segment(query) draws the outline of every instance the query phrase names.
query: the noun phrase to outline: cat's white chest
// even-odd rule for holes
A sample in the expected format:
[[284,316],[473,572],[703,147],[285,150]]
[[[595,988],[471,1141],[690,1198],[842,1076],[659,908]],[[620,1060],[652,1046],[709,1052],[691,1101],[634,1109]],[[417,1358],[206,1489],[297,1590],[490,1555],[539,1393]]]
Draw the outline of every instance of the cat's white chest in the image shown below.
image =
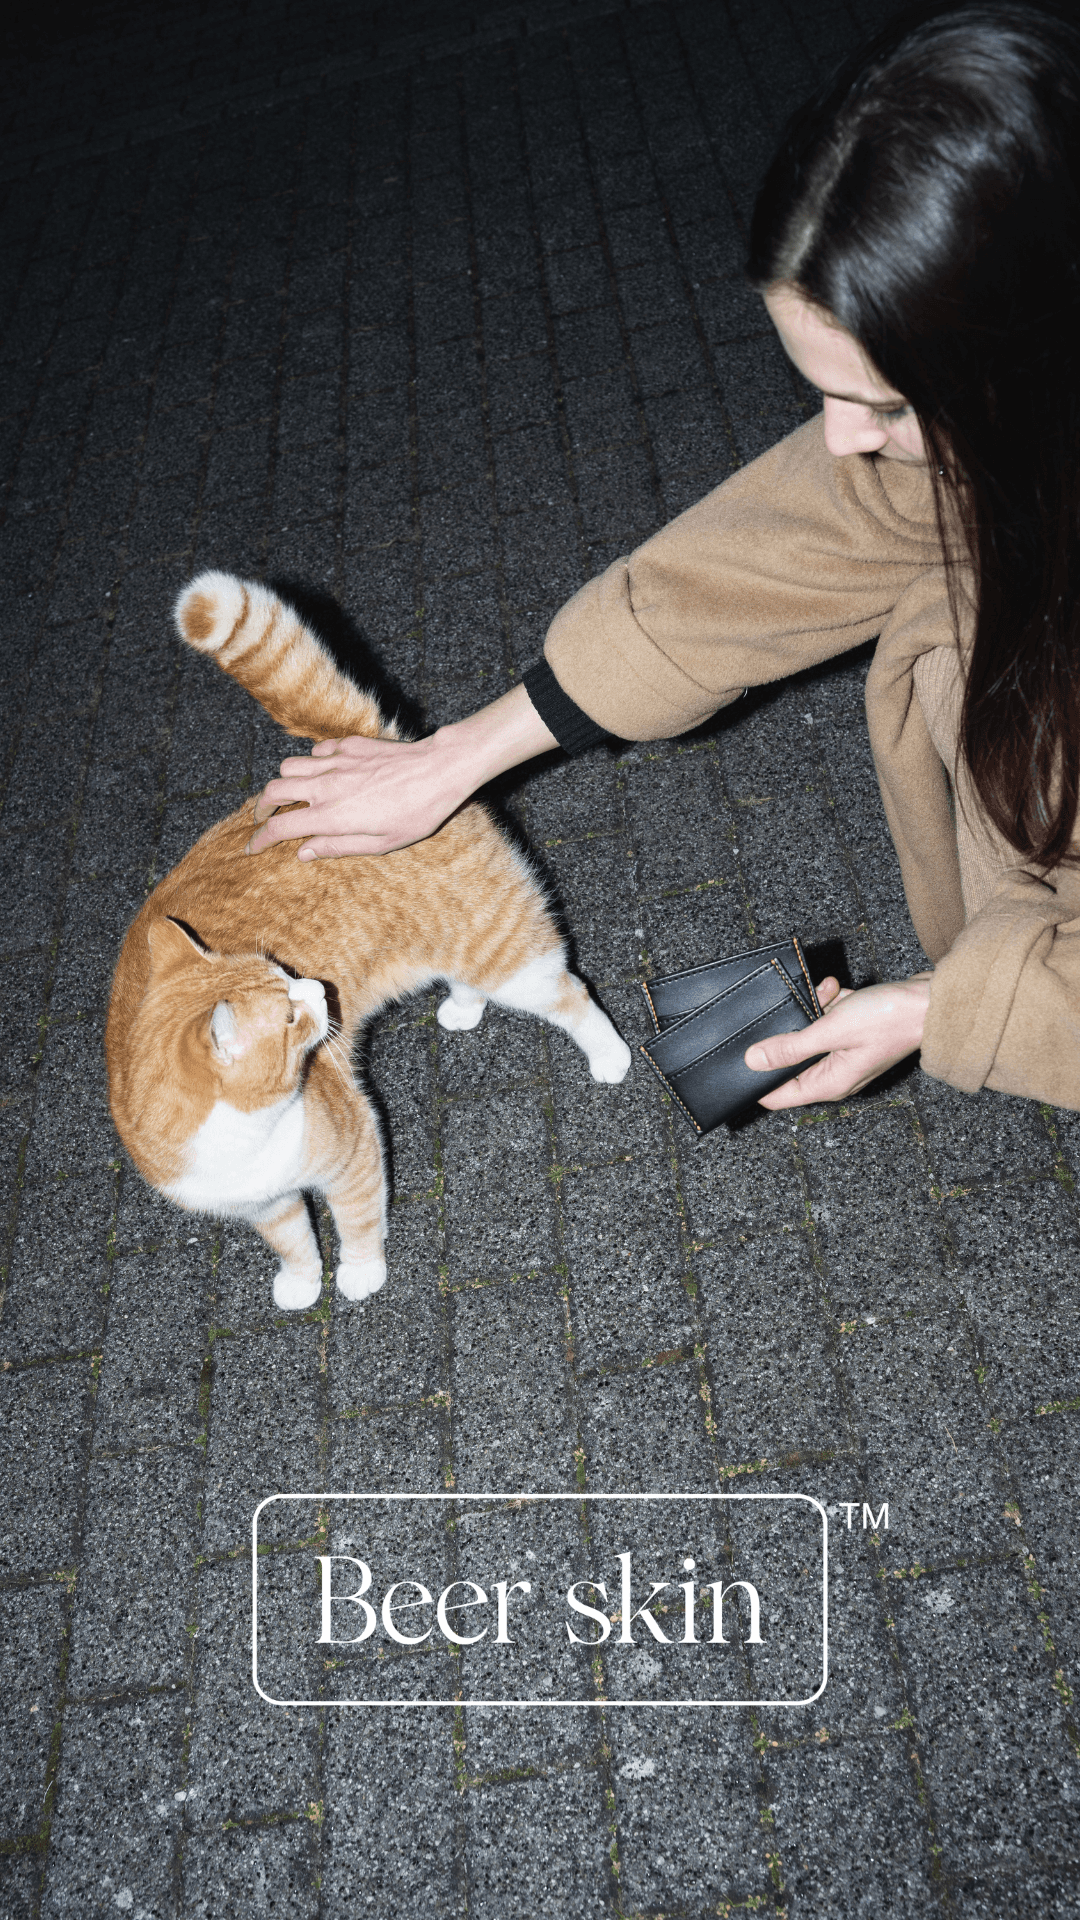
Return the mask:
[[245,1113],[220,1100],[188,1145],[186,1172],[166,1189],[170,1197],[188,1209],[224,1215],[259,1211],[266,1203],[302,1185],[305,1116],[302,1096],[296,1095],[270,1108]]

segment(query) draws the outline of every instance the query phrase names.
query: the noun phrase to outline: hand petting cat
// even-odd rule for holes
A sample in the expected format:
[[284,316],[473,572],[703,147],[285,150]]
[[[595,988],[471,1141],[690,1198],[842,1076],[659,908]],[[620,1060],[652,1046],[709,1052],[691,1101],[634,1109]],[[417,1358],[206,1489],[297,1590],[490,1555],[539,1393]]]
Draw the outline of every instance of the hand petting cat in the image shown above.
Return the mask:
[[[254,809],[259,828],[248,844],[248,853],[259,853],[283,839],[301,839],[300,860],[389,852],[428,837],[487,780],[557,744],[523,689],[520,685],[485,708],[419,742],[405,743],[355,737],[323,741],[308,755],[283,761],[280,777],[266,785]],[[747,1065],[757,1069],[797,1063],[830,1044],[823,1060],[759,1102],[770,1109],[793,1108],[817,1101],[846,1099],[920,1046],[929,996],[927,979],[843,991],[832,978],[818,989],[823,1006],[835,1002],[823,1022],[805,1034],[783,1036],[748,1050]]]
[[255,819],[259,826],[246,852],[257,855],[282,840],[300,839],[300,860],[389,853],[428,838],[483,784],[510,768],[558,745],[521,685],[464,720],[439,729],[434,735],[414,743],[355,737],[320,741],[309,756],[293,756],[282,762],[280,777],[267,783],[256,804]]

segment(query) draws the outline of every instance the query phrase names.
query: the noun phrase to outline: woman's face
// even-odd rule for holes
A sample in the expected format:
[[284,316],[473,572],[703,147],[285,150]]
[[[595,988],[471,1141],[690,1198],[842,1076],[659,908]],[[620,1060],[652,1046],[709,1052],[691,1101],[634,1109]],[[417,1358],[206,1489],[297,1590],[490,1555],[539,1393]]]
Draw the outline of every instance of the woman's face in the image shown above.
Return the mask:
[[903,397],[886,384],[870,364],[857,340],[789,285],[781,283],[768,290],[763,300],[789,357],[802,374],[823,393],[825,443],[834,456],[872,453],[911,464],[926,465],[926,455],[918,419]]

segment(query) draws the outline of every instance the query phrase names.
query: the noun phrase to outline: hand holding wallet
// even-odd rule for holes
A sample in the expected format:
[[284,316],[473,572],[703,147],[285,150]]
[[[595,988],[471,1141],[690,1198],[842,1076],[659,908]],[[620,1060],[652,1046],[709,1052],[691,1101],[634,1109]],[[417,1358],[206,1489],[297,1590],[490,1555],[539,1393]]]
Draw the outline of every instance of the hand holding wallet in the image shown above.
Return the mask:
[[643,989],[656,1033],[640,1049],[699,1135],[734,1117],[814,1063],[811,1059],[792,1067],[755,1071],[745,1066],[744,1051],[756,1041],[806,1028],[823,1014],[798,939],[793,935],[789,941],[697,966],[644,983]]

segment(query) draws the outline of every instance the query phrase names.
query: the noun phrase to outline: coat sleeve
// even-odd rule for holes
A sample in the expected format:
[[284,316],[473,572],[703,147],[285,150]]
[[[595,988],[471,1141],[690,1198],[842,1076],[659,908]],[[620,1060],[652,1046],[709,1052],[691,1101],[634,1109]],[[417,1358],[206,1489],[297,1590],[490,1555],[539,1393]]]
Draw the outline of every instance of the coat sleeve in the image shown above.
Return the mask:
[[579,591],[555,617],[545,641],[545,655],[563,691],[597,724],[626,739],[665,738],[699,724],[750,686],[772,681],[834,656],[877,634],[914,578],[942,561],[926,480],[919,469],[903,468],[885,478],[880,463],[862,456],[839,460],[827,454],[820,415],[743,470]]
[[1067,1108],[1080,1109],[1080,871],[1064,868],[1043,879],[1021,866],[1009,871],[995,894],[972,919],[934,970],[921,1058],[924,1071],[967,1092],[986,1087]]

